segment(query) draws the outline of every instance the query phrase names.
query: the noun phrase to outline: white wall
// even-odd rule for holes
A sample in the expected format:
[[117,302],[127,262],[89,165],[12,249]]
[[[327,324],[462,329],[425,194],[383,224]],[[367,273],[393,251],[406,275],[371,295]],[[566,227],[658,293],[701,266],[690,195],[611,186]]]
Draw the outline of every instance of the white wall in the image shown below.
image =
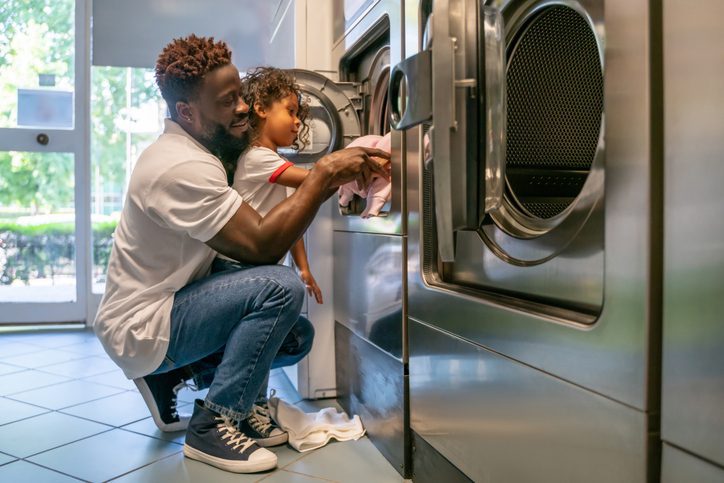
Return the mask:
[[[286,373],[294,383],[301,396],[307,398],[336,397],[333,300],[334,294],[333,279],[332,210],[336,208],[335,196],[321,207],[314,221],[307,231],[305,241],[311,270],[323,293],[324,305],[318,305],[314,299],[309,297],[306,304],[307,314],[315,329],[315,339],[313,348],[308,357],[295,367],[286,369]],[[332,0],[281,0],[273,16],[269,56],[270,64],[284,68],[293,67],[316,71],[334,80],[338,79],[338,73],[332,59],[333,33]]]
[[264,64],[270,54],[271,19],[275,7],[274,2],[254,0],[215,0],[211,2],[202,2],[198,0],[93,0],[92,37],[92,65],[153,68],[159,53],[173,38],[186,36],[192,33],[201,36],[211,36],[227,42],[232,50],[233,63],[242,71],[254,66]]

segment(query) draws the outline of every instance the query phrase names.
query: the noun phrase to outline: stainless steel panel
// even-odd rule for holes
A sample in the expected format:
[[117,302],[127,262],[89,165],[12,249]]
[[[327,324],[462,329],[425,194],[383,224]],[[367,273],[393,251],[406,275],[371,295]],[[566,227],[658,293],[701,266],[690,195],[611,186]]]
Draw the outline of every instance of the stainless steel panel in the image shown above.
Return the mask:
[[724,90],[721,86],[724,75],[724,31],[720,22],[724,15],[724,3],[714,0],[697,1],[695,8],[684,0],[666,0],[664,4],[665,167],[664,316],[662,436],[663,440],[724,466],[724,315],[724,192],[722,188],[724,181]]
[[[372,5],[361,17],[356,20],[334,46],[332,55],[335,62],[340,62],[340,81],[348,80],[344,65],[352,59],[352,62],[369,62],[367,58],[356,56],[379,37],[381,32],[388,28],[389,43],[390,61],[391,66],[402,61],[404,48],[402,6],[399,0],[382,0]],[[334,225],[336,230],[402,235],[406,233],[406,199],[404,195],[406,188],[404,159],[402,141],[402,133],[392,132],[392,191],[390,212],[388,216],[363,219],[356,215],[346,216],[335,210]]]
[[[473,287],[501,292],[531,300],[580,311],[576,316],[582,322],[593,322],[602,305],[604,292],[603,209],[602,203],[598,203],[588,219],[590,229],[580,230],[552,260],[524,267],[514,267],[484,245],[479,234],[472,231],[458,232],[456,258],[448,274],[449,280]],[[537,240],[530,240],[524,251],[536,258],[541,252],[556,251],[556,247]]]
[[415,483],[469,483],[472,481],[430,445],[421,437],[412,431],[411,438],[414,450],[412,452],[412,467],[413,469],[412,478]]
[[405,374],[403,363],[351,331],[344,325],[335,323],[335,359],[337,370],[338,401],[347,413],[359,415],[370,439],[390,463],[404,476],[408,476],[410,465],[410,437],[407,400],[407,378]]
[[368,340],[398,359],[403,359],[403,349],[404,245],[405,237],[343,232],[334,232],[333,244],[335,257],[334,278],[334,319],[343,324],[361,337]]
[[663,444],[663,458],[661,476],[661,483],[724,483],[724,468],[712,464],[689,454],[667,444]]
[[[661,257],[657,245],[660,235],[655,202],[660,188],[657,183],[660,160],[656,158],[657,138],[652,120],[652,81],[659,82],[659,73],[652,69],[651,18],[656,2],[620,0],[605,0],[605,94],[606,136],[604,223],[604,293],[602,310],[593,324],[588,326],[563,309],[542,310],[536,305],[486,293],[465,293],[457,287],[433,287],[424,282],[421,272],[420,206],[422,193],[419,138],[415,144],[408,138],[406,155],[408,179],[409,235],[408,283],[410,315],[519,361],[639,409],[655,408],[658,388],[654,368],[650,371],[649,345],[655,345],[660,328],[656,283],[649,283]],[[568,272],[574,264],[562,260],[566,271],[552,271],[549,277],[588,277],[587,273]],[[582,1],[582,5],[601,14],[602,2]],[[511,271],[510,276],[524,281],[526,271]]]
[[410,394],[411,428],[475,482],[559,482],[564,481],[641,482],[646,480],[647,427],[645,413],[613,401],[414,320],[410,320]]

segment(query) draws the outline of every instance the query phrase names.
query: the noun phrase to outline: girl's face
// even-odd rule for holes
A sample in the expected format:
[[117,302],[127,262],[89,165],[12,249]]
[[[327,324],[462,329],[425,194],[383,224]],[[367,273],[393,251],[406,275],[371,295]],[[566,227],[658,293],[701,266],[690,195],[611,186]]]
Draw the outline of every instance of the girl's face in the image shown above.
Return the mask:
[[292,145],[296,139],[301,125],[301,121],[297,116],[299,108],[298,100],[296,94],[290,94],[279,101],[274,101],[270,107],[264,110],[262,116],[265,120],[262,135],[272,142],[278,147],[284,147]]

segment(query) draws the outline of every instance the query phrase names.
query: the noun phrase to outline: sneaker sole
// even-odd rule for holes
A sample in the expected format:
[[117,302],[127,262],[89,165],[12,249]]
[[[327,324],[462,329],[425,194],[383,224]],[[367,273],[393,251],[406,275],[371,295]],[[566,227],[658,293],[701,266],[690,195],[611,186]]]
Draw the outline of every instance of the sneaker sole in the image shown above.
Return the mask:
[[140,379],[134,379],[133,381],[138,389],[151,413],[153,421],[159,429],[164,432],[174,432],[186,430],[189,423],[190,417],[180,417],[179,422],[169,423],[165,423],[161,418],[155,401],[149,387],[141,377]]
[[281,445],[288,441],[288,433],[284,433],[276,436],[265,438],[255,439],[257,444],[262,447],[269,447]]
[[272,469],[277,466],[277,457],[272,452],[273,458],[269,458],[258,461],[237,461],[229,460],[212,456],[185,444],[183,450],[184,456],[210,465],[229,472],[238,473],[252,473],[264,471]]

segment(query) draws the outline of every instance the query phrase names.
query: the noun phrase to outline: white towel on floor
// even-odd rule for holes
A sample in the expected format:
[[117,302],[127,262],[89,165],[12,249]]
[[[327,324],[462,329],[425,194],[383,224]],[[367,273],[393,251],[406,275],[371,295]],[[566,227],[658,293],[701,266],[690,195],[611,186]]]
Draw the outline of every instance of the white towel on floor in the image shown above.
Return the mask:
[[289,444],[300,452],[306,452],[326,445],[330,439],[334,438],[340,441],[356,440],[364,435],[365,430],[358,415],[350,419],[346,414],[337,412],[335,408],[325,408],[315,413],[306,413],[299,408],[275,397],[271,397],[268,401],[271,415],[278,425],[289,434]]

